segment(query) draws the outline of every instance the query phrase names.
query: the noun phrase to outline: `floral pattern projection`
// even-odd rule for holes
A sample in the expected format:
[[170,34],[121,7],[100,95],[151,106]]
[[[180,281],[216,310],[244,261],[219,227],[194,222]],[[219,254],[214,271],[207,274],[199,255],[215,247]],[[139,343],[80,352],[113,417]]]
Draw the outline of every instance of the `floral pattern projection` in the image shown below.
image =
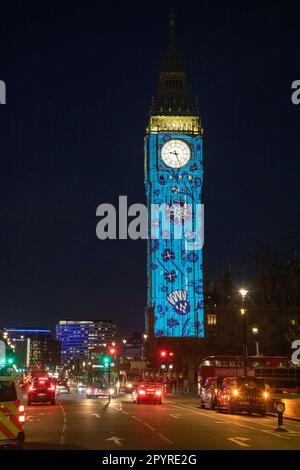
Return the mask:
[[[184,337],[204,337],[203,320],[203,292],[202,253],[201,249],[194,250],[188,249],[186,227],[195,227],[196,204],[201,204],[202,180],[203,176],[202,161],[202,139],[200,135],[193,136],[173,134],[151,134],[147,135],[146,148],[147,161],[146,174],[146,185],[149,211],[151,204],[164,205],[165,215],[170,222],[169,227],[169,234],[164,232],[164,227],[159,218],[152,218],[149,228],[150,233],[153,226],[157,226],[158,239],[154,239],[150,237],[148,253],[148,306],[154,306],[155,336]],[[191,157],[188,163],[180,169],[171,168],[166,166],[160,157],[161,148],[166,141],[173,138],[186,140],[191,149]],[[181,239],[176,239],[174,233],[179,227],[186,236]]]

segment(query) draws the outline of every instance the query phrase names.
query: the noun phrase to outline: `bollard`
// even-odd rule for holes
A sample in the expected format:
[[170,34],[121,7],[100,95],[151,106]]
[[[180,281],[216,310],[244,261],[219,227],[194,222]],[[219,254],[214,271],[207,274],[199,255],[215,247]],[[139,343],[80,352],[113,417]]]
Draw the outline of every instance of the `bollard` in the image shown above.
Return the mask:
[[274,432],[288,432],[287,428],[283,425],[283,414],[285,410],[285,404],[282,402],[277,402],[274,406],[278,416],[278,425],[274,430]]

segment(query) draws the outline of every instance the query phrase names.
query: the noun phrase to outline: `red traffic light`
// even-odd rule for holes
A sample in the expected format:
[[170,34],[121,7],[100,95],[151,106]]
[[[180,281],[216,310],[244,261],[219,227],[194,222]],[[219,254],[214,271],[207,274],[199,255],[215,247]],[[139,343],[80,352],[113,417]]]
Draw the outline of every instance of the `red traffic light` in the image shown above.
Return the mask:
[[172,352],[170,352],[169,355],[170,357],[174,357],[174,353]]
[[110,348],[110,352],[109,350],[110,354],[115,354],[116,350],[115,348]]
[[163,351],[160,351],[160,356],[162,357],[166,357],[167,354],[165,350],[161,350]]

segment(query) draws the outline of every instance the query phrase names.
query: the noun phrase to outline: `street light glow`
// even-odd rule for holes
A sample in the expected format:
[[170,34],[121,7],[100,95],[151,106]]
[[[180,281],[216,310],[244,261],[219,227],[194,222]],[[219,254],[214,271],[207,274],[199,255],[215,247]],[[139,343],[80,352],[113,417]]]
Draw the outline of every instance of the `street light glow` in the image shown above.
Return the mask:
[[244,299],[248,293],[249,291],[243,288],[239,290],[239,292],[241,295],[243,299],[244,301]]

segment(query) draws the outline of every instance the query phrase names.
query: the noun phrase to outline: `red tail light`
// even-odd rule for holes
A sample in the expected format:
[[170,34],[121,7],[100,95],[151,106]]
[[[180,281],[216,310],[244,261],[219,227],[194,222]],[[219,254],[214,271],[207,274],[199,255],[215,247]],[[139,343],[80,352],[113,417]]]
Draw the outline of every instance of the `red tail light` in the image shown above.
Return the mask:
[[33,391],[37,389],[31,385],[29,388],[30,391]]
[[55,389],[55,387],[53,383],[49,388],[48,386],[48,390],[50,391],[54,391]]
[[146,394],[145,390],[140,390],[137,392],[141,395],[145,395]]
[[24,405],[19,405],[18,409],[19,413],[24,413],[25,409]]

